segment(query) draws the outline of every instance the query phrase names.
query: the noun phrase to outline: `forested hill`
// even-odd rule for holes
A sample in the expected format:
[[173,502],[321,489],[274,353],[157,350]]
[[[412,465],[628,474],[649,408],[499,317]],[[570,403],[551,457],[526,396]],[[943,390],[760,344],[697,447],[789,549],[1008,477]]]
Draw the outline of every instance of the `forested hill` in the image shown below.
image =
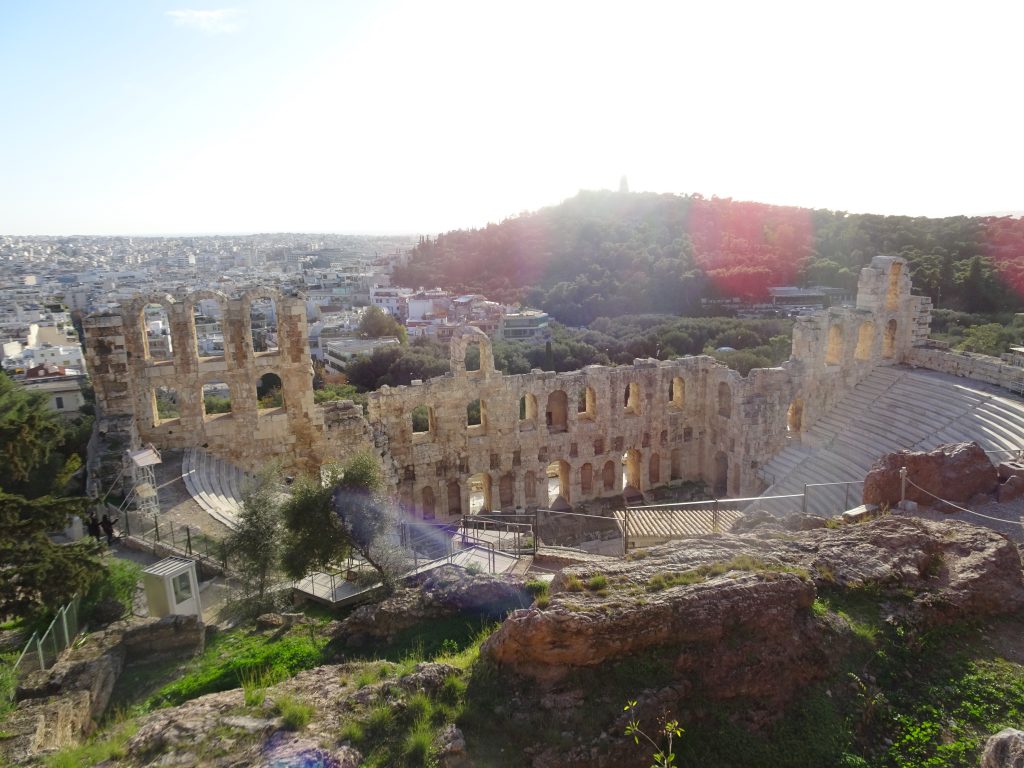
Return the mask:
[[643,312],[701,314],[701,297],[762,297],[770,285],[821,284],[854,289],[860,268],[878,254],[903,256],[910,262],[915,288],[941,306],[973,312],[1015,310],[1022,306],[1021,291],[1024,287],[1024,219],[954,217],[938,219],[844,213],[684,195],[585,191],[559,205],[472,230],[459,230],[420,240],[407,265],[395,270],[394,283],[407,286],[441,287],[460,292],[476,292],[501,301],[521,301],[542,308],[564,323],[583,326],[596,318]]

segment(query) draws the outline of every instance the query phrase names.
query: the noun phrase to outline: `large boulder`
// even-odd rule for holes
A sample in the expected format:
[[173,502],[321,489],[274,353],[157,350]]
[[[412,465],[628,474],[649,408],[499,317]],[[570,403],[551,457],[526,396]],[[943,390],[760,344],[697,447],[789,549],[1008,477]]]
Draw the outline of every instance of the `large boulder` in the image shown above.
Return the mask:
[[[774,534],[709,535],[652,548],[643,559],[566,569],[552,583],[548,607],[516,611],[485,644],[482,654],[514,671],[545,681],[555,681],[580,668],[594,667],[656,648],[680,648],[676,671],[688,669],[688,660],[701,659],[692,671],[710,699],[745,694],[787,697],[785,680],[800,686],[828,665],[814,662],[823,652],[821,629],[811,619],[809,608],[819,585],[840,588],[871,587],[907,600],[908,619],[923,627],[1008,613],[1024,608],[1024,583],[1019,552],[1011,541],[988,529],[956,521],[940,522],[888,516],[868,523],[795,532],[782,538]],[[598,575],[605,587],[585,588]]]
[[1016,729],[1006,728],[989,738],[986,743],[981,760],[981,768],[1024,768],[1024,732]]
[[871,468],[865,479],[863,497],[864,504],[894,507],[901,501],[901,467],[907,467],[906,499],[934,507],[937,498],[957,502],[966,502],[976,495],[993,493],[998,484],[997,470],[976,441],[943,445],[930,452],[904,450],[881,457]]

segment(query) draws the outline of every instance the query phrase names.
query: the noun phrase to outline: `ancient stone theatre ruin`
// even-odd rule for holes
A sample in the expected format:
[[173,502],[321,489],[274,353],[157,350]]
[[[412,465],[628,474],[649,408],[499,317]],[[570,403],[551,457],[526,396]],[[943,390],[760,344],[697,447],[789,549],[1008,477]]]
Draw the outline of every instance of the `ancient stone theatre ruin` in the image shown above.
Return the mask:
[[[590,366],[574,372],[503,375],[494,368],[490,340],[481,332],[469,327],[451,342],[451,371],[442,377],[370,393],[367,414],[347,401],[315,405],[304,298],[261,289],[233,297],[216,292],[138,297],[115,313],[92,315],[85,320],[86,358],[104,431],[131,444],[152,443],[159,448],[200,447],[251,472],[275,458],[289,471],[307,471],[366,449],[380,456],[390,490],[416,519],[449,520],[472,511],[546,507],[554,492],[571,504],[621,494],[630,487],[641,492],[678,480],[701,480],[719,496],[754,495],[767,485],[759,469],[877,367],[905,362],[914,345],[927,338],[931,300],[913,295],[904,260],[878,256],[860,274],[856,306],[835,308],[795,321],[791,358],[778,368],[752,370],[746,378],[705,355],[672,360],[636,359],[631,366]],[[224,338],[223,355],[203,356],[197,347],[194,308],[201,299],[218,302]],[[255,300],[271,300],[277,318],[278,348],[257,352],[250,326],[250,309]],[[163,306],[170,326],[171,359],[157,359],[149,352],[144,317],[146,306]],[[279,379],[282,406],[261,409],[256,387],[267,373]],[[230,398],[230,413],[205,413],[203,391],[213,383],[224,386]],[[161,389],[175,392],[178,408],[173,418],[161,418],[155,397]],[[479,348],[479,370],[466,370],[466,352],[473,344]]]

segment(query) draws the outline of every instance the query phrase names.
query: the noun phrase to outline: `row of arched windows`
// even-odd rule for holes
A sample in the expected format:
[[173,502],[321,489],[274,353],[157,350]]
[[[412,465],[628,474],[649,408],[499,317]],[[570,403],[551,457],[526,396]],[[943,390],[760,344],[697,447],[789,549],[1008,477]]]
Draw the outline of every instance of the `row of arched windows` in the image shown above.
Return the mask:
[[[570,503],[574,503],[572,482],[574,471],[579,484],[579,492],[583,499],[612,494],[631,488],[639,490],[644,477],[646,487],[662,483],[662,461],[660,453],[651,453],[644,470],[642,451],[631,449],[623,454],[618,473],[615,461],[609,460],[598,466],[586,461],[575,470],[568,462],[561,460],[550,462],[541,474],[532,470],[522,473],[522,501],[529,506],[549,507],[560,497]],[[479,472],[466,478],[468,493],[468,511],[463,511],[462,487],[457,479],[449,481],[443,489],[447,494],[446,512],[449,517],[511,508],[516,504],[514,475],[508,471],[496,479],[489,472]],[[427,520],[434,520],[440,512],[434,487],[428,485],[421,488],[415,516]],[[668,469],[670,479],[677,480],[683,477],[683,460],[682,449],[676,448],[671,451]],[[413,506],[411,499],[406,498],[404,504],[407,508]]]
[[[545,425],[551,434],[568,431],[569,419],[569,396],[563,389],[552,391],[548,396],[544,411]],[[535,395],[527,393],[520,397],[518,411],[519,430],[524,431],[536,428],[539,413],[538,403]],[[575,407],[576,419],[593,420],[597,415],[597,396],[593,387],[588,386],[578,391]],[[433,409],[426,405],[419,405],[412,410],[410,415],[413,434],[432,433],[436,425]],[[466,405],[466,427],[486,431],[488,421],[486,402],[477,398]],[[670,408],[683,409],[685,402],[685,381],[677,376],[669,381],[666,403]],[[638,383],[632,382],[625,387],[623,394],[623,413],[641,415],[640,392]]]
[[[224,297],[215,294],[210,296],[191,296],[186,303],[188,328],[187,337],[199,358],[220,357],[224,355],[227,342],[227,331],[224,325],[225,310]],[[172,335],[170,306],[163,302],[150,302],[139,308],[138,320],[141,331],[142,359],[149,361],[172,360],[183,351],[174,349]],[[248,303],[249,323],[246,344],[254,355],[278,351],[277,302],[271,297],[255,297]]]
[[[845,331],[841,324],[836,323],[829,326],[825,365],[836,365],[841,364],[845,347]],[[866,320],[859,325],[857,344],[854,355],[856,360],[870,360],[873,356],[876,334],[876,327],[874,321]],[[897,328],[897,323],[896,319],[890,319],[886,324],[882,340],[882,358],[891,358],[895,357]]]
[[[233,403],[229,385],[223,380],[209,380],[201,384],[198,400],[200,407],[200,414],[204,417],[218,416],[232,413],[238,405]],[[182,396],[178,389],[170,386],[159,386],[151,389],[152,425],[156,426],[181,417],[183,408]],[[266,373],[260,379],[255,389],[255,404],[258,411],[279,408],[284,406],[283,388],[281,379],[276,373]]]

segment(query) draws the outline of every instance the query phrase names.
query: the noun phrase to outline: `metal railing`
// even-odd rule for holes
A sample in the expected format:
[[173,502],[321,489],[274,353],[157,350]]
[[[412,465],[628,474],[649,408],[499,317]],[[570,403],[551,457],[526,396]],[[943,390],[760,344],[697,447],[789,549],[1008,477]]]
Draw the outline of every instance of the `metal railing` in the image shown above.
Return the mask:
[[801,508],[802,514],[807,514],[809,490],[813,488],[820,488],[836,486],[844,486],[844,498],[843,505],[839,508],[831,510],[841,512],[851,509],[849,494],[850,486],[864,484],[864,480],[857,480],[855,481],[843,481],[824,483],[819,483],[805,484]]
[[224,541],[212,537],[195,527],[177,524],[161,519],[159,515],[146,514],[131,510],[120,511],[118,528],[124,536],[133,538],[155,546],[159,544],[172,549],[198,561],[224,570],[230,570],[229,553]]
[[80,600],[76,596],[66,605],[61,607],[45,631],[41,634],[34,632],[14,664],[15,675],[19,680],[35,671],[45,671],[54,665],[63,651],[74,643],[80,632],[79,615]]
[[517,520],[503,520],[502,517],[515,518],[522,518],[524,515],[493,513],[487,513],[463,517],[460,522],[459,529],[465,543],[467,530],[476,530],[484,532],[478,539],[493,543],[499,551],[514,554],[518,557],[523,554],[533,554],[536,550],[536,516],[533,523],[520,522]]

